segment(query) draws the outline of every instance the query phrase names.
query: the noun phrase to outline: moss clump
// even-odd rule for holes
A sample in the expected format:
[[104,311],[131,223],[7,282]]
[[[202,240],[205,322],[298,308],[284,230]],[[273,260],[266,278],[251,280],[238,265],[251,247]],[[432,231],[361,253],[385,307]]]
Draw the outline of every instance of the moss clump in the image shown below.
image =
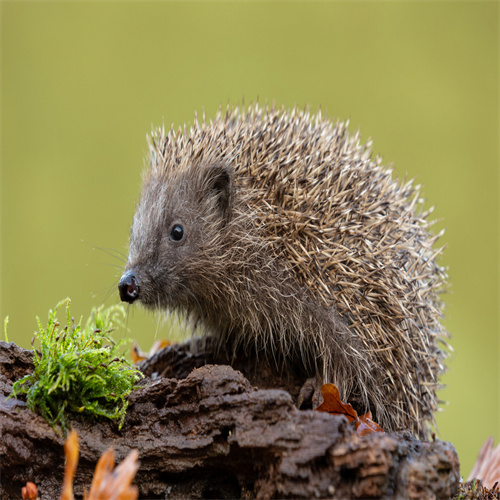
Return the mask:
[[[10,397],[26,396],[28,408],[36,410],[55,428],[60,424],[65,434],[69,426],[68,414],[80,414],[92,417],[105,417],[119,420],[119,428],[123,423],[128,403],[127,398],[142,374],[123,358],[117,355],[117,350],[126,340],[116,343],[109,335],[118,326],[123,326],[124,310],[121,305],[93,308],[84,327],[75,324],[70,312],[70,299],[65,299],[57,304],[54,310],[49,311],[47,324],[45,329],[37,316],[39,331],[34,333],[40,344],[40,352],[34,351],[34,372],[15,382]],[[66,324],[61,328],[56,316],[58,309],[66,303]]]

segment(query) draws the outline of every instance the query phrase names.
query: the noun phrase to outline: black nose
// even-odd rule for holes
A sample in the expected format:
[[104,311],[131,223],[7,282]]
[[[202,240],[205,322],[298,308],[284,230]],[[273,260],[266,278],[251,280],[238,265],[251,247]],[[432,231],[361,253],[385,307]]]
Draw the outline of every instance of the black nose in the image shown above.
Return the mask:
[[125,302],[132,303],[139,298],[139,292],[140,288],[137,280],[135,275],[132,271],[128,271],[123,274],[118,286],[121,300]]

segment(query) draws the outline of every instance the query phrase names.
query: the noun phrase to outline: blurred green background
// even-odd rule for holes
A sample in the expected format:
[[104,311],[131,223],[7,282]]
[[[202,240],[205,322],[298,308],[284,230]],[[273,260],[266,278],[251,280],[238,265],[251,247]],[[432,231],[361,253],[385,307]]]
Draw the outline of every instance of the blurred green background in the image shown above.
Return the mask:
[[[495,2],[150,2],[1,2],[1,316],[10,315],[9,339],[28,348],[38,314],[45,320],[48,309],[65,296],[71,296],[74,316],[87,315],[92,305],[118,302],[116,286],[122,263],[94,247],[109,247],[126,253],[129,228],[140,188],[140,176],[147,149],[145,137],[153,125],[177,126],[192,120],[194,109],[212,116],[221,104],[256,100],[325,109],[331,117],[349,119],[352,132],[360,126],[363,138],[374,138],[374,151],[395,165],[397,175],[417,178],[429,205],[435,205],[436,230],[447,228],[443,241],[448,247],[441,263],[449,267],[451,289],[447,296],[446,322],[454,349],[441,398],[449,402],[438,417],[441,438],[453,442],[460,455],[463,474],[467,475],[483,441],[490,435],[499,440],[499,344],[498,301],[499,4]],[[145,349],[155,337],[166,337],[169,329],[158,318],[134,307],[129,313],[128,326]]]

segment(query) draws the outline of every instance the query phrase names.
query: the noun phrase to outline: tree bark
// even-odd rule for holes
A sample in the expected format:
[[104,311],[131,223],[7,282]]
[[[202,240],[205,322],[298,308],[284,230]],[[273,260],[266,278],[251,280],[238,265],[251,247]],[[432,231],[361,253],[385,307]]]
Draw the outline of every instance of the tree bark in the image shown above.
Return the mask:
[[[89,487],[95,465],[101,453],[112,445],[119,463],[134,447],[139,450],[141,464],[135,482],[139,487],[141,499],[186,498],[449,498],[456,494],[460,475],[458,457],[452,444],[443,441],[420,442],[407,433],[358,435],[344,417],[296,408],[289,393],[278,389],[257,389],[238,371],[226,365],[206,365],[191,369],[207,360],[207,355],[192,355],[173,345],[160,355],[187,378],[155,377],[150,365],[143,365],[144,371],[150,376],[140,388],[132,393],[124,426],[119,432],[116,422],[105,421],[91,422],[75,419],[72,424],[79,434],[80,458],[75,481],[75,495],[82,496],[84,487]],[[13,382],[32,369],[32,354],[11,343],[0,342],[0,419],[1,499],[20,499],[21,487],[32,480],[38,487],[42,500],[59,498],[64,468],[63,439],[38,415],[28,410],[24,402],[13,399],[5,401]]]

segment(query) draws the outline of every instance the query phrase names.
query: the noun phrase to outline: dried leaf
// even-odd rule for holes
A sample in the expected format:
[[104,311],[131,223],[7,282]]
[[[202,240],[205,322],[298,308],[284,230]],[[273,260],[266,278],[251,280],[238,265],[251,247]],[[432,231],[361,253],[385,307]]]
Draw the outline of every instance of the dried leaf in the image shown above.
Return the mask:
[[[122,463],[114,469],[114,449],[109,449],[101,455],[97,464],[89,494],[84,493],[84,500],[137,500],[139,495],[138,487],[131,485],[139,466],[137,450],[132,450]],[[73,491],[73,482],[78,461],[79,446],[77,432],[71,431],[64,445],[66,461],[62,492],[59,500],[74,500]],[[35,495],[37,494],[36,486],[32,483],[28,483],[23,490],[23,500],[38,500],[37,496],[27,496],[32,490],[27,491],[30,485],[34,486]]]
[[131,359],[133,364],[137,364],[142,361],[146,359],[146,355],[140,348],[136,341],[134,341],[133,344],[131,351]]
[[147,359],[151,357],[157,352],[166,347],[170,345],[170,341],[162,339],[164,340],[156,340],[153,344],[148,353],[144,353],[141,349],[135,340],[132,347],[131,356],[133,364],[138,364],[138,363]]
[[22,488],[22,499],[25,500],[39,500],[37,487],[33,482],[27,481],[26,486]]
[[321,390],[324,402],[316,408],[317,411],[321,411],[339,415],[345,415],[350,423],[357,418],[357,413],[350,404],[343,403],[340,398],[339,390],[335,385],[330,383],[322,386]]
[[131,484],[139,467],[138,456],[138,450],[132,450],[122,463],[113,470],[114,462],[114,453],[113,449],[108,449],[101,457],[97,464],[89,494],[86,500],[137,500],[139,494],[137,486]]
[[79,448],[77,431],[72,430],[69,435],[65,443],[64,447],[66,459],[65,471],[64,475],[63,484],[60,500],[74,500],[73,491],[73,482],[78,460]]
[[373,421],[371,411],[359,417],[357,413],[350,404],[345,403],[341,400],[338,388],[333,384],[328,384],[322,385],[321,390],[324,402],[318,406],[315,410],[337,415],[344,415],[350,423],[354,422],[354,425],[359,436],[363,436],[372,432],[385,432],[377,423]]
[[378,424],[372,420],[372,415],[371,410],[365,414],[359,417],[355,421],[355,425],[358,435],[363,436],[372,432],[384,432],[382,428]]
[[111,447],[103,453],[99,459],[96,466],[92,482],[87,500],[94,500],[98,499],[103,484],[108,476],[112,473],[114,465],[114,451]]
[[475,464],[467,480],[467,483],[473,479],[480,479],[486,488],[494,488],[495,483],[500,483],[500,443],[495,449],[493,448],[494,440],[492,436],[486,440],[481,449]]

